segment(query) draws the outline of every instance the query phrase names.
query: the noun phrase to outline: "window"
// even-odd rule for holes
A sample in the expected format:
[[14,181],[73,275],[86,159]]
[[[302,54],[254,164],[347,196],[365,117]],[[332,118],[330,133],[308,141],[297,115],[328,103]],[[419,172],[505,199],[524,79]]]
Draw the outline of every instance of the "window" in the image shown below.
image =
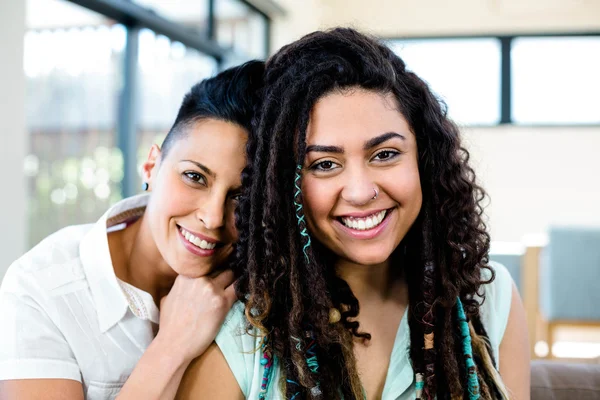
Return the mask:
[[430,87],[448,107],[449,116],[459,124],[478,125],[498,124],[500,117],[500,79],[501,73],[500,44],[497,38],[484,38],[482,39],[449,39],[395,40],[390,42],[392,48],[404,61],[408,68],[428,83]]
[[114,202],[120,199],[120,182],[123,176],[123,161],[121,153],[116,146],[117,101],[119,89],[119,74],[125,40],[125,28],[95,13],[65,2],[53,0],[32,0],[30,9],[36,9],[28,14],[28,30],[25,36],[24,66],[26,77],[26,112],[30,149],[25,161],[25,171],[28,181],[29,198],[28,205],[29,231],[29,244],[33,245],[49,234],[64,226],[94,221]]
[[516,123],[537,124],[596,124],[600,122],[600,36],[593,37],[545,37],[517,38],[513,40],[511,53],[512,65],[512,111],[513,119]]
[[212,58],[204,55],[177,42],[171,42],[166,36],[157,36],[152,31],[145,29],[140,31],[138,60],[140,71],[138,125],[138,148],[137,161],[139,166],[146,160],[150,147],[155,143],[160,145],[174,121],[184,96],[192,86],[201,80],[215,74],[217,70],[217,62]]
[[177,22],[186,27],[196,29],[206,36],[208,28],[209,10],[208,0],[170,0],[166,1],[162,0],[134,0],[135,3],[155,11],[157,14]]
[[267,41],[266,34],[267,19],[261,14],[255,11],[245,4],[237,0],[216,0],[215,16],[216,20],[216,36],[218,43],[225,47],[230,48],[243,60],[255,58],[262,59],[266,58],[267,54],[267,50],[266,45]]

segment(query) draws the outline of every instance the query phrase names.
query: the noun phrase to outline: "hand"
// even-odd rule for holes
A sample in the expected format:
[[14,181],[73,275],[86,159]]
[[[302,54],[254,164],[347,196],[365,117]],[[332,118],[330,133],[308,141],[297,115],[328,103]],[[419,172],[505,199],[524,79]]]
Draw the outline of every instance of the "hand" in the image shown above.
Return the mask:
[[213,277],[190,278],[180,275],[176,279],[168,295],[162,298],[160,304],[160,314],[159,331],[156,338],[181,356],[188,362],[202,354],[214,340],[226,316],[236,299],[234,285],[234,275],[232,271],[226,270]]

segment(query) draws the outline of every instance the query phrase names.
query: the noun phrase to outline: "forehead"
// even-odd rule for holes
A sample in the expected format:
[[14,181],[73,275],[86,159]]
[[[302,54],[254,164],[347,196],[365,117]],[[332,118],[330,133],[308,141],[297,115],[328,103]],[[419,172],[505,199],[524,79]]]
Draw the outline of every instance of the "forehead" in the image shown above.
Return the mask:
[[173,162],[178,162],[185,159],[200,162],[215,171],[226,168],[241,169],[245,164],[245,147],[248,136],[246,130],[237,124],[213,119],[204,119],[187,126],[179,139],[174,142],[166,157]]
[[234,153],[244,151],[248,135],[245,129],[238,125],[233,123],[214,119],[202,119],[183,128],[185,130],[179,139],[173,145],[173,153],[187,153],[192,152],[209,155],[214,152],[221,153]]
[[311,111],[307,134],[307,144],[343,145],[345,147],[354,144],[362,146],[365,141],[373,137],[389,132],[399,133],[406,137],[407,141],[414,141],[414,136],[408,123],[398,109],[396,100],[392,94],[383,94],[358,88],[341,92],[334,92],[323,97],[315,105]]

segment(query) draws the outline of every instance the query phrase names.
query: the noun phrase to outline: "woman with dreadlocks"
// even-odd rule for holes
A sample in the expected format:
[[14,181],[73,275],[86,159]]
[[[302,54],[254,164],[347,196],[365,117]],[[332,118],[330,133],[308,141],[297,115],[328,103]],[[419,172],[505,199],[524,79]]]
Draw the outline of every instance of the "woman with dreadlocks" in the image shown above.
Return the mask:
[[476,183],[468,152],[462,147],[458,131],[430,90],[386,45],[348,28],[313,33],[281,49],[267,63],[262,107],[255,120],[256,139],[248,144],[250,160],[243,177],[245,193],[238,210],[240,237],[237,250],[241,275],[237,286],[240,302],[230,313],[213,346],[189,367],[179,391],[181,398],[208,399],[529,399],[529,371],[527,337],[523,308],[506,269],[488,261],[489,239],[482,217],[484,192]]

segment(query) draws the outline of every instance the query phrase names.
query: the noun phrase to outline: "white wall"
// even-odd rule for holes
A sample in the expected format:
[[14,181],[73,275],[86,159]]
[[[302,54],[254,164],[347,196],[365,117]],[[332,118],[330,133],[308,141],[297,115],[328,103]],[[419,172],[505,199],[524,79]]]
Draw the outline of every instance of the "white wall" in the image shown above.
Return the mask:
[[286,11],[286,15],[273,20],[271,35],[271,51],[274,52],[284,45],[289,43],[297,39],[306,34],[319,29],[322,27],[323,14],[325,11],[324,0],[276,0]]
[[592,31],[600,31],[600,1],[594,0],[456,0],[452,1],[428,0],[277,0],[289,11],[287,16],[275,21],[273,32],[273,50],[278,49],[282,45],[316,29],[322,29],[337,26],[350,26],[379,35],[391,37],[400,36],[454,35],[463,34],[500,34],[504,33]]
[[497,127],[463,129],[466,147],[470,150],[477,176],[492,200],[486,210],[493,240],[504,241],[517,241],[527,234],[543,233],[550,224],[600,225],[600,127],[560,128]]
[[0,119],[1,123],[0,136],[0,197],[0,281],[9,265],[25,251],[26,241],[26,194],[25,179],[23,173],[23,160],[26,153],[27,145],[25,127],[24,104],[25,81],[23,69],[23,37],[25,29],[25,6],[23,1],[0,0],[0,88]]
[[[463,129],[466,143],[471,152],[479,179],[491,198],[491,203],[487,208],[492,239],[499,241],[519,241],[524,235],[542,233],[551,224],[567,224],[600,225],[600,126],[587,128],[532,128],[512,126],[508,127]],[[600,0],[459,0],[451,1],[429,0],[278,0],[289,11],[287,16],[275,21],[273,31],[273,50],[314,30],[347,25],[384,37],[476,34],[480,35],[495,34],[600,31]]]
[[600,28],[600,3],[596,0],[456,0],[452,1],[430,0],[325,0],[321,2],[326,5],[322,26],[350,25],[386,36],[406,35],[479,34],[551,31],[591,30]]

